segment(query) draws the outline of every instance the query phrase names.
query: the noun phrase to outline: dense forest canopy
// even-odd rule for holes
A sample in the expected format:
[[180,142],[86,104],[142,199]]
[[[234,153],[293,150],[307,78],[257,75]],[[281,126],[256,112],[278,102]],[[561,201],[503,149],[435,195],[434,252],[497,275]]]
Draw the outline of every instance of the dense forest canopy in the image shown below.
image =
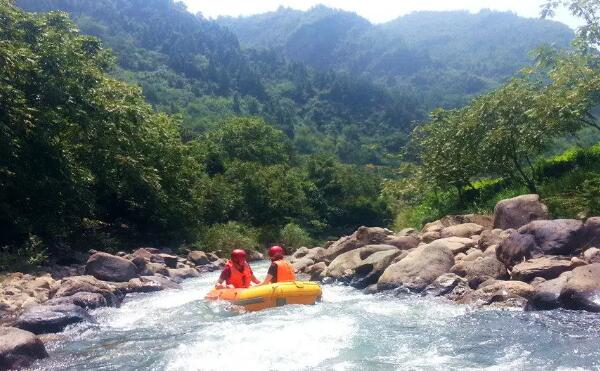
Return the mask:
[[546,20],[521,18],[514,14],[484,10],[476,14],[463,11],[441,12],[415,12],[386,23],[374,25],[354,13],[317,6],[305,12],[282,7],[274,12],[240,18],[222,17],[217,21],[236,34],[244,47],[275,49],[290,59],[300,61],[319,70],[335,69],[366,77],[390,88],[398,88],[416,92],[428,110],[439,107],[451,108],[464,104],[470,96],[493,88],[531,61],[529,52],[541,44],[551,44],[564,49],[573,38],[573,33],[566,25]]
[[[308,12],[286,10],[250,18],[211,21],[191,13],[180,3],[169,0],[0,0],[0,268],[75,256],[72,250],[125,249],[141,244],[163,245],[224,250],[240,246],[256,248],[269,242],[284,241],[291,249],[355,230],[360,225],[390,226],[395,213],[397,227],[415,226],[447,212],[484,211],[501,195],[539,190],[560,215],[570,216],[599,209],[598,147],[575,149],[553,159],[543,159],[558,142],[569,147],[582,132],[591,145],[599,138],[596,116],[600,93],[596,28],[581,29],[572,49],[564,49],[574,34],[563,26],[549,21],[521,19],[509,13],[417,13],[377,27],[355,15],[320,6]],[[240,47],[237,27],[247,27],[255,47]],[[584,5],[573,9],[596,20],[597,8]],[[530,61],[526,55],[541,43],[555,44],[537,49]],[[430,107],[447,106],[434,112],[426,120]],[[550,14],[555,5],[552,1],[544,12]],[[262,32],[266,21],[272,31]]]

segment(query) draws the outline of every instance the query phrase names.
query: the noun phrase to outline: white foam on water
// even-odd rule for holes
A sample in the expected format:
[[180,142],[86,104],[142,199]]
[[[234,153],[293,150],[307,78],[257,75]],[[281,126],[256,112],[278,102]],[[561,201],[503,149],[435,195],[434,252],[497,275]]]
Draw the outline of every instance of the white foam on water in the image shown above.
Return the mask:
[[248,323],[237,318],[231,321],[224,321],[205,328],[196,334],[198,340],[190,344],[182,344],[169,354],[165,365],[167,370],[179,371],[196,370],[214,370],[231,369],[235,363],[248,370],[295,370],[308,369],[317,366],[326,360],[336,357],[341,349],[350,346],[355,330],[355,321],[350,317],[339,317],[321,316],[317,318],[309,318],[291,315],[290,317],[278,316],[267,321]]

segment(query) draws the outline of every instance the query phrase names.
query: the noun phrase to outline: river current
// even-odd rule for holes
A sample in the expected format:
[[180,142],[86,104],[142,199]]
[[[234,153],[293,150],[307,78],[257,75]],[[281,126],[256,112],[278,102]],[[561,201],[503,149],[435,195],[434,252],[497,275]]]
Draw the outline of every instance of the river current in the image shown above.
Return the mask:
[[[92,312],[96,322],[72,326],[47,346],[50,358],[36,363],[35,370],[355,370],[577,370],[600,369],[600,315],[568,311],[532,312],[492,309],[478,310],[437,299],[408,295],[397,297],[388,294],[366,295],[352,288],[336,285],[324,285],[323,301],[313,306],[286,306],[253,313],[237,314],[229,310],[224,303],[206,303],[202,299],[216,281],[218,271],[183,282],[183,289],[128,296],[120,308],[102,308]],[[260,279],[267,270],[267,263],[254,264],[254,271]]]

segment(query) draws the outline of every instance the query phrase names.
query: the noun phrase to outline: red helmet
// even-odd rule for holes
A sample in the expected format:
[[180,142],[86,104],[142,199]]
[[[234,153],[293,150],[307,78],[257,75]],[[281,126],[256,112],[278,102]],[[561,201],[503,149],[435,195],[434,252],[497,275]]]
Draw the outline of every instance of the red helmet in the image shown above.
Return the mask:
[[280,246],[276,246],[278,245],[270,247],[268,254],[271,258],[276,257],[283,257],[284,253],[284,249]]
[[246,253],[244,250],[240,249],[234,249],[231,254],[231,260],[236,263],[240,264],[246,261]]

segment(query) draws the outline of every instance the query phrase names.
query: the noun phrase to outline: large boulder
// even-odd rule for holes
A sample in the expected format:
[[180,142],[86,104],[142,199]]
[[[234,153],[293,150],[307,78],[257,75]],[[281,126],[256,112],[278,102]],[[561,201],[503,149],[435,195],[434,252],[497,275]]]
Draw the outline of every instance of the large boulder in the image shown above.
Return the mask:
[[44,305],[58,305],[71,304],[76,305],[85,309],[94,309],[108,306],[108,303],[106,299],[102,294],[98,293],[82,292],[78,292],[73,295],[69,296],[59,297],[55,297],[45,302]]
[[594,312],[600,312],[600,263],[595,263],[575,268],[563,287],[560,294],[560,301],[562,306],[568,309],[583,310]]
[[106,300],[108,306],[119,306],[122,300],[124,295],[120,290],[105,282],[99,280],[91,276],[75,276],[63,279],[57,285],[53,287],[50,293],[51,297],[64,297],[71,296],[79,292],[94,293],[100,293]]
[[560,294],[565,284],[572,274],[573,273],[569,271],[562,274],[557,278],[540,282],[533,285],[535,292],[529,299],[525,310],[550,310],[559,308],[561,306],[560,299]]
[[540,220],[529,223],[518,230],[521,234],[529,234],[533,236],[537,245],[544,254],[555,255],[571,255],[577,250],[582,247],[584,241],[583,234],[583,224],[580,220],[564,219],[559,219],[555,220]]
[[18,369],[28,367],[36,360],[48,357],[46,350],[42,341],[32,333],[18,328],[10,327],[0,327],[0,370]]
[[167,289],[181,289],[181,286],[177,283],[167,278],[158,276],[143,276],[141,277],[132,279],[128,283],[128,289],[127,289],[129,293],[138,292],[150,292],[161,291]]
[[429,231],[422,234],[421,237],[422,242],[427,243],[429,243],[441,238],[441,233],[438,231]]
[[454,237],[458,237],[469,238],[475,235],[479,235],[484,231],[484,227],[478,224],[472,223],[466,223],[445,227],[441,232],[441,238]]
[[389,238],[393,235],[393,232],[387,229],[376,227],[366,227],[362,226],[356,231],[352,235],[343,237],[329,245],[324,253],[323,259],[331,261],[341,254],[368,245],[376,245],[385,243],[385,240]]
[[397,257],[403,254],[408,254],[404,251],[395,249],[390,249],[376,252],[370,255],[357,266],[354,272],[354,276],[350,282],[351,286],[361,289],[377,283],[379,278],[388,266],[390,266]]
[[306,274],[310,275],[310,280],[313,281],[322,281],[322,280],[325,276],[326,268],[327,270],[327,266],[324,262],[320,262],[306,268],[305,271]]
[[383,251],[391,251],[399,255],[400,251],[396,247],[388,245],[369,245],[346,252],[336,257],[329,265],[326,272],[326,276],[339,280],[348,280],[354,277],[356,268],[360,266],[363,262],[366,259],[375,253]]
[[590,264],[595,263],[600,263],[600,249],[596,248],[595,246],[584,251],[583,257],[585,261],[586,262]]
[[442,296],[447,295],[454,291],[459,285],[468,286],[467,280],[453,273],[446,273],[438,277],[434,282],[429,285],[422,291],[422,295],[435,296]]
[[513,231],[495,249],[497,259],[502,262],[508,267],[511,267],[526,259],[543,256],[543,253],[537,245],[533,236],[529,234],[525,234]]
[[533,194],[519,196],[514,198],[499,201],[495,207],[494,212],[493,227],[500,229],[517,229],[535,220],[544,220],[549,218],[549,214],[547,206],[540,202],[539,195]]
[[197,250],[193,250],[188,253],[187,259],[193,263],[197,266],[201,266],[206,265],[211,263],[211,261],[206,253],[202,251]]
[[481,305],[490,305],[496,303],[507,303],[509,306],[516,305],[525,307],[527,300],[536,293],[533,285],[519,281],[506,281],[498,280],[496,281],[492,281],[488,284],[483,284],[476,290],[464,297],[460,302],[468,304]]
[[72,304],[62,304],[60,305],[38,305],[27,308],[17,319],[15,323],[16,327],[29,331],[35,334],[55,333],[61,331],[69,325],[92,319],[89,315],[82,307]]
[[478,242],[478,246],[483,252],[491,246],[498,245],[511,234],[515,230],[506,230],[495,229],[491,230],[484,230],[481,234]]
[[201,275],[200,274],[196,269],[192,268],[180,268],[176,269],[170,269],[168,270],[169,274],[168,276],[172,278],[177,280],[181,280],[191,278],[198,277]]
[[151,263],[146,263],[146,265],[145,269],[142,273],[142,275],[159,275],[168,276],[169,274],[169,269],[164,265],[165,264],[149,262]]
[[[167,267],[170,268],[177,268],[178,258],[176,255],[174,255],[163,253],[158,254],[158,255],[162,260]],[[132,276],[130,279],[133,278]]]
[[400,250],[409,250],[417,247],[420,241],[416,237],[412,236],[400,236],[396,235],[394,236],[390,236],[383,240],[383,245],[390,245],[395,247]]
[[247,259],[250,262],[261,261],[265,259],[263,254],[255,250],[250,249],[246,251],[248,256]]
[[520,281],[529,282],[538,276],[548,280],[559,277],[561,274],[574,268],[573,263],[570,258],[567,258],[555,256],[543,256],[545,257],[536,258],[525,261],[514,266],[511,272],[511,279]]
[[91,275],[101,280],[117,282],[126,282],[137,276],[137,268],[132,262],[124,258],[105,253],[99,252],[92,255],[88,260],[86,264],[85,271],[85,275]]
[[459,237],[447,237],[431,242],[429,245],[437,247],[442,247],[447,248],[455,255],[461,253],[466,253],[470,249],[477,245],[472,239]]
[[593,217],[586,220],[584,227],[584,247],[600,247],[600,217]]
[[419,247],[412,251],[404,258],[398,262],[391,265],[385,270],[379,279],[377,284],[379,290],[385,290],[400,287],[404,287],[414,291],[421,291],[441,275],[449,272],[454,264],[454,256],[451,250],[447,246],[430,244]]
[[508,275],[506,267],[503,263],[499,261],[493,256],[484,256],[471,260],[463,260],[451,268],[450,272],[465,278],[471,288],[477,288],[482,283],[491,279],[503,279],[508,278]]
[[315,264],[314,260],[308,257],[304,257],[294,261],[292,264],[293,267],[296,272],[304,272],[305,269],[310,266]]

